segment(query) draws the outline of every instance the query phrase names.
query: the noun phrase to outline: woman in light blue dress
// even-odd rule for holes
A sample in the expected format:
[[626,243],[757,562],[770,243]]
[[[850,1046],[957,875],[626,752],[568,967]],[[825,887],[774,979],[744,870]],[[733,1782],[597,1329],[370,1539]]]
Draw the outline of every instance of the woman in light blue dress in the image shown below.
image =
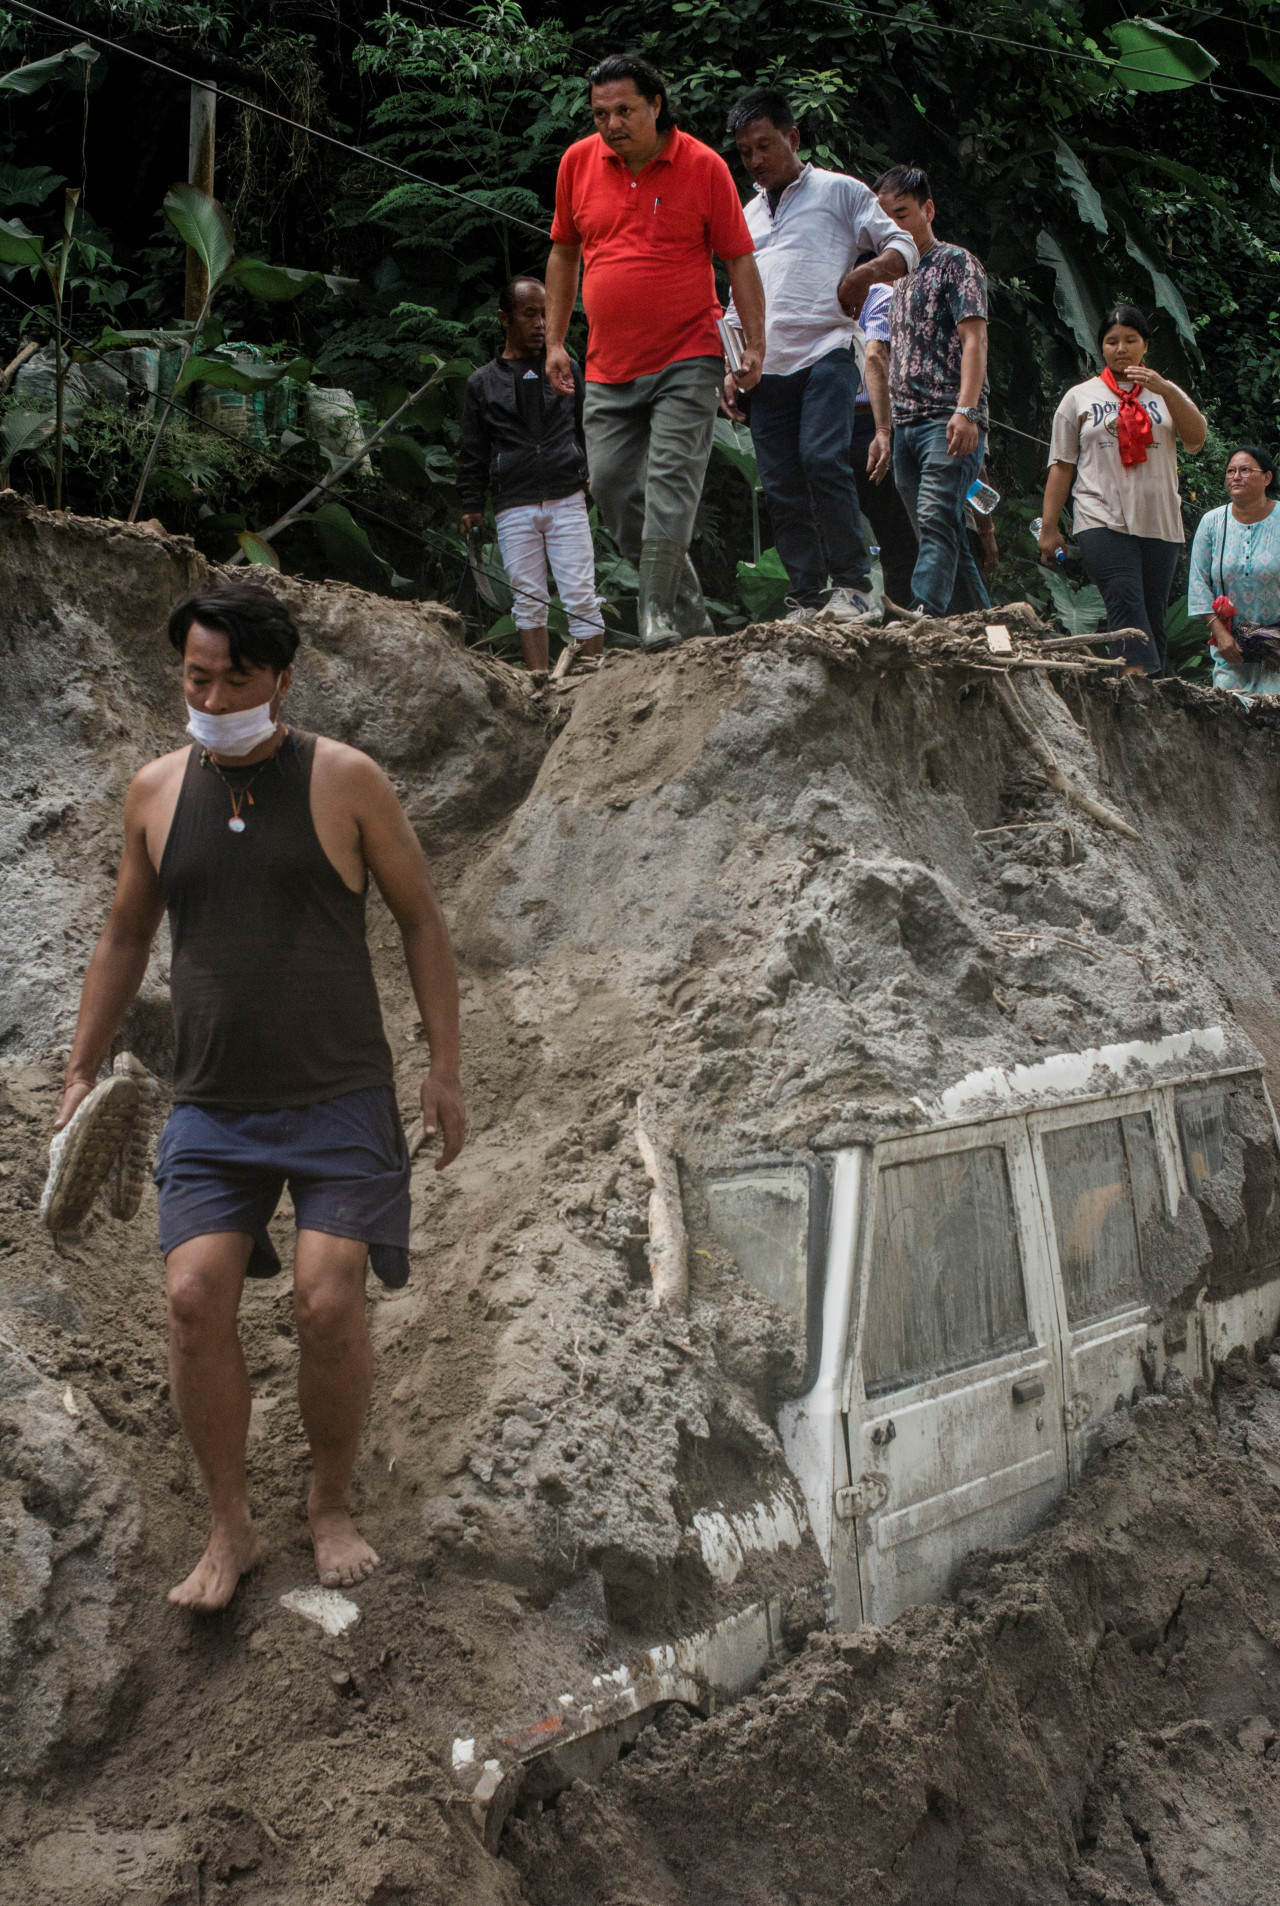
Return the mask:
[[1243,622],[1267,628],[1280,627],[1280,518],[1275,499],[1275,459],[1258,445],[1237,448],[1228,460],[1225,481],[1230,503],[1203,516],[1191,547],[1187,613],[1207,617],[1213,656],[1213,685],[1247,698],[1280,695],[1280,655],[1275,659],[1245,659],[1229,619],[1213,611],[1216,599],[1226,596]]

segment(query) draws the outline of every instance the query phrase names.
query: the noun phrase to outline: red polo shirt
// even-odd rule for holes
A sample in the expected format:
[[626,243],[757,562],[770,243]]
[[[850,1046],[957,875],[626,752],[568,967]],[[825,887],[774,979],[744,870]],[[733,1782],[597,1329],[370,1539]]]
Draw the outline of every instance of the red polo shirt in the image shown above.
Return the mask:
[[590,328],[585,374],[588,382],[625,384],[682,359],[723,354],[715,325],[723,310],[716,296],[712,252],[727,261],[753,252],[754,246],[728,166],[710,147],[675,128],[660,153],[633,179],[628,165],[595,133],[569,147],[559,164],[552,241],[584,248],[583,300]]

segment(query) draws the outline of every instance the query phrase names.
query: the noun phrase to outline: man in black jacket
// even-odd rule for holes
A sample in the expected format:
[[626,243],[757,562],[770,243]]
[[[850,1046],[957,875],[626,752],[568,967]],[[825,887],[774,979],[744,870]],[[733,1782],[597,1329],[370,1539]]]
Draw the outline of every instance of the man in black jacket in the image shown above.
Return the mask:
[[459,464],[459,488],[463,506],[461,525],[464,535],[482,525],[486,489],[492,496],[500,551],[514,597],[513,612],[528,669],[547,669],[549,658],[547,566],[549,562],[578,654],[599,655],[603,646],[603,620],[595,590],[594,555],[585,494],[587,471],[582,431],[583,373],[573,362],[574,395],[561,394],[545,375],[545,293],[542,281],[524,275],[509,282],[499,295],[499,317],[505,340],[501,355],[473,374],[466,387]]

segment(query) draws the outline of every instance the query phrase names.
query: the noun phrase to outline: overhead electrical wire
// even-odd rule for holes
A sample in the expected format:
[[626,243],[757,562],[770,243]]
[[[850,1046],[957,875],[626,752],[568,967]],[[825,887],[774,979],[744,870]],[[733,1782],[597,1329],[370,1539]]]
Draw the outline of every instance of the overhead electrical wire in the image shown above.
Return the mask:
[[436,192],[467,203],[485,214],[518,225],[540,237],[549,236],[543,229],[511,212],[489,205],[460,189],[443,185],[391,160],[345,141],[314,126],[304,124],[259,102],[244,98],[212,81],[196,79],[176,68],[142,53],[110,37],[67,22],[32,5],[29,0],[4,0],[5,7],[13,6],[76,38],[94,41],[188,84],[202,87],[220,97],[346,152],[369,163],[380,166]]
[[[1100,62],[1092,55],[1049,46],[1038,42],[1026,42],[929,19],[904,20],[900,15],[889,14],[853,1],[847,5],[841,0],[810,0],[810,4],[839,13],[853,26],[861,15],[915,31],[948,33],[1013,49],[1036,52],[1052,59],[1062,59],[1108,70],[1123,82],[1123,68],[1156,77],[1171,77],[1159,68],[1142,66],[1134,57],[1122,54],[1117,60]],[[1231,85],[1212,79],[1179,79],[1176,86],[1163,90],[1182,90],[1194,86],[1205,87],[1216,93],[1228,93],[1261,101],[1274,109],[1279,102],[1276,95]]]
[[[89,39],[191,85],[200,85],[229,101],[439,193],[470,205],[477,210],[547,239],[547,230],[503,208],[488,205],[463,190],[438,183],[405,166],[208,81],[198,79],[106,35],[70,23],[32,4],[32,0],[3,0],[9,5],[74,37]],[[1074,61],[1097,69],[1099,63],[1092,55],[949,24],[935,19],[905,20],[899,15],[841,0],[810,0],[811,4],[839,14],[854,26],[860,17],[927,32],[946,33],[1020,51],[1031,51],[1050,59]],[[1189,79],[1178,90],[1196,86],[1257,100],[1274,108],[1277,98],[1254,89],[1238,87],[1213,79]],[[1111,62],[1112,71],[1127,65],[1135,72],[1158,70],[1141,67],[1133,57]]]
[[[489,216],[514,224],[541,237],[549,237],[548,231],[502,208],[490,205],[457,188],[445,186],[390,160],[205,80],[196,80],[177,68],[142,53],[114,39],[58,18],[25,0],[4,0],[5,6],[13,6],[59,30],[107,46],[187,84],[205,86],[220,97],[447,196],[461,200]],[[944,32],[1017,50],[1037,52],[1051,59],[1067,59],[1095,67],[1099,64],[1091,55],[981,32],[935,20],[904,21],[902,17],[859,5],[847,6],[840,0],[810,0],[812,4],[840,14],[854,25],[860,16],[927,31]],[[1192,80],[1185,83],[1273,103],[1271,96],[1211,80]],[[993,425],[1047,449],[1048,442],[994,417]],[[354,505],[371,518],[421,542],[420,536],[362,505]],[[253,445],[255,453],[282,468],[290,467]],[[1132,59],[1122,62],[1137,71],[1143,70]],[[234,432],[218,432],[242,443]],[[204,428],[219,429],[199,419]]]

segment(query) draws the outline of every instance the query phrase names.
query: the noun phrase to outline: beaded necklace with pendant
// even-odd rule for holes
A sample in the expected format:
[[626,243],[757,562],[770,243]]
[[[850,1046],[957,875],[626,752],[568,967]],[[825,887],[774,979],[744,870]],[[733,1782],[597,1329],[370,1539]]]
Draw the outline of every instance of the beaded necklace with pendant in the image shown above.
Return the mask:
[[279,750],[289,735],[289,729],[285,726],[275,751],[255,768],[248,781],[239,789],[234,788],[208,750],[201,750],[201,765],[212,768],[227,789],[232,805],[232,814],[227,824],[230,831],[238,835],[245,831],[246,821],[241,814],[241,808],[247,803],[250,808],[255,805],[251,789],[253,783],[264,769],[278,760]]

